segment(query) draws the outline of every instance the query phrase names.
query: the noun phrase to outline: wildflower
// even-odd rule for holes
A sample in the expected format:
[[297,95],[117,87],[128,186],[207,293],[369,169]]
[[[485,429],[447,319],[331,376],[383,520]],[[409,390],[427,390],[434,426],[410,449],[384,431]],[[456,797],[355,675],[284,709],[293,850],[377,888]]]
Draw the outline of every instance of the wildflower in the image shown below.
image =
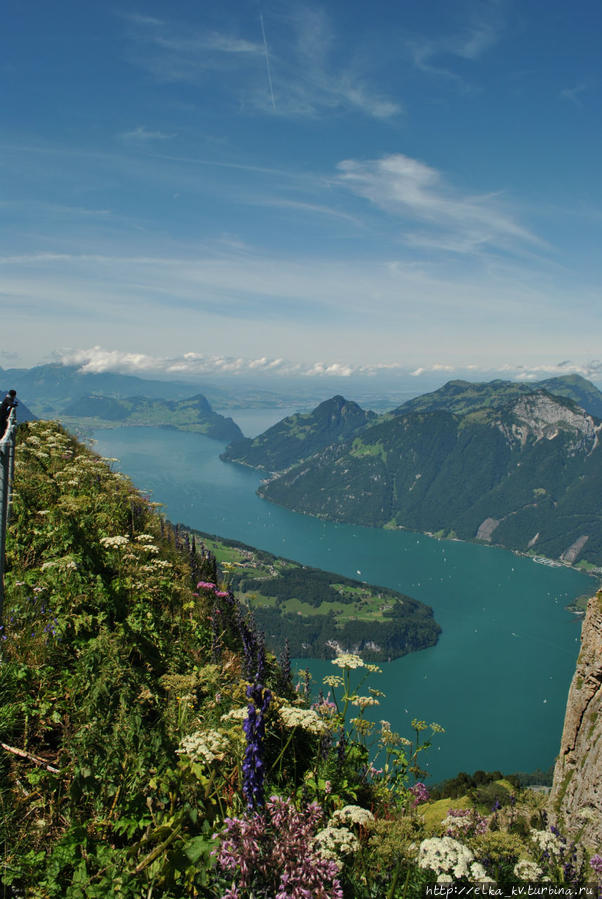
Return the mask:
[[357,718],[357,717],[350,720],[350,723],[354,726],[360,736],[368,736],[372,731],[374,727],[374,723],[362,718]]
[[488,829],[487,819],[478,813],[477,809],[449,809],[447,817],[443,820],[442,825],[445,829],[445,835],[450,837],[469,836],[485,833]]
[[413,803],[414,807],[418,806],[419,804],[427,802],[429,798],[429,792],[423,782],[418,782],[411,787],[409,791],[415,799]]
[[417,731],[422,731],[426,730],[428,726],[426,722],[422,720],[413,719],[411,723],[412,728]]
[[468,847],[450,837],[425,839],[420,843],[418,862],[419,867],[429,869],[438,874],[451,874],[455,879],[467,878],[471,877],[470,865],[474,860],[474,855]]
[[327,731],[327,727],[325,723],[315,711],[311,709],[302,709],[289,706],[284,706],[279,709],[279,715],[281,720],[285,727],[292,728],[299,727],[311,733],[321,735]]
[[348,653],[344,653],[337,656],[336,658],[332,660],[332,664],[342,668],[356,669],[357,668],[364,667],[364,662],[359,655]]
[[354,834],[348,828],[329,825],[328,827],[317,833],[313,843],[314,848],[325,858],[339,862],[342,857],[358,851],[359,849],[359,842]]
[[267,801],[264,813],[247,813],[240,818],[227,818],[219,849],[215,854],[218,868],[236,878],[231,888],[221,899],[242,899],[243,895],[269,896],[275,899],[301,899],[306,896],[315,899],[344,899],[338,876],[338,865],[333,861],[323,857],[314,844],[314,833],[322,815],[321,807],[314,802],[300,810],[296,809],[291,800],[273,796]]
[[530,832],[530,837],[532,841],[541,852],[543,854],[557,859],[560,855],[562,851],[562,846],[560,840],[554,833],[543,830],[532,829]]
[[206,589],[215,590],[216,586],[214,583],[210,582],[203,581],[199,581],[197,584],[197,589]]
[[602,877],[602,855],[596,854],[589,860],[590,867],[594,870],[597,875]]
[[107,548],[114,547],[118,548],[124,546],[129,543],[129,538],[126,536],[115,536],[113,537],[104,537],[100,539],[101,545]]
[[380,705],[379,700],[371,696],[359,696],[355,695],[351,700],[352,704],[357,706],[362,710],[370,706]]
[[335,703],[325,699],[322,699],[320,702],[316,703],[312,706],[321,717],[325,718],[332,718],[337,713],[337,708]]
[[250,810],[263,806],[264,797],[263,792],[265,774],[263,758],[263,743],[265,735],[265,717],[272,698],[272,693],[257,683],[247,686],[247,695],[250,701],[247,708],[247,716],[243,724],[243,728],[247,741],[247,745],[242,766],[243,778],[243,794]]
[[338,675],[329,675],[323,678],[323,684],[324,684],[333,688],[337,687],[342,686],[344,682],[342,677]]
[[194,761],[203,761],[209,764],[216,760],[223,760],[228,744],[223,734],[214,730],[198,731],[182,739],[177,753],[186,755]]
[[528,882],[537,882],[543,873],[542,869],[534,862],[530,860],[522,859],[515,865],[513,870],[514,876],[521,880]]
[[143,543],[151,542],[155,539],[153,535],[147,534],[141,534],[136,537],[136,541]]
[[392,731],[390,722],[381,719],[380,724],[381,725],[380,742],[385,746],[393,746],[398,744],[401,739],[398,733]]
[[367,826],[374,822],[374,815],[368,810],[356,805],[348,805],[340,809],[335,811],[331,818],[331,822],[340,823],[346,823],[357,824],[360,826]]

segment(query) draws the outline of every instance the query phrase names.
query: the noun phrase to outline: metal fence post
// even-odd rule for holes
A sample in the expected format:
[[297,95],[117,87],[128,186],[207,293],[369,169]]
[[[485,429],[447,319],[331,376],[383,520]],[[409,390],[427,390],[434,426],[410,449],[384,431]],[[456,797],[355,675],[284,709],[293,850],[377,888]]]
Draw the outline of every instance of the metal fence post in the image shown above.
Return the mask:
[[4,583],[6,538],[9,516],[11,493],[13,481],[14,465],[16,419],[14,407],[10,412],[4,436],[0,440],[0,623],[3,619],[4,595]]

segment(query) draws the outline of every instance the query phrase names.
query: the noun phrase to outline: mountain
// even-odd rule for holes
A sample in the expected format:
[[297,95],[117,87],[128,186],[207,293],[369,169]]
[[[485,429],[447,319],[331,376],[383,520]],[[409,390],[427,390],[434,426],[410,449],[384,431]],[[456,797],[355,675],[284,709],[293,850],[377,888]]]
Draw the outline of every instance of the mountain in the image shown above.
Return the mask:
[[538,384],[552,394],[569,398],[573,400],[590,414],[602,420],[602,392],[589,381],[581,376],[577,375],[570,375],[561,377],[551,378],[542,381]]
[[602,565],[602,516],[598,505],[602,484],[602,449],[599,438],[602,424],[571,399],[552,394],[540,386],[500,381],[483,384],[453,381],[433,393],[418,398],[375,420],[353,437],[325,448],[262,485],[259,495],[298,511],[338,520],[374,526],[402,527],[470,540],[480,540],[572,563],[579,561]]
[[160,426],[195,432],[222,441],[241,440],[242,432],[232,419],[213,412],[209,403],[203,395],[199,394],[182,400],[153,399],[146,397],[136,397],[122,398],[94,395],[81,397],[65,407],[61,417],[68,424],[91,420],[97,425]]
[[363,411],[358,404],[338,395],[322,403],[310,413],[298,413],[282,420],[254,439],[246,438],[230,445],[220,457],[225,461],[235,462],[274,472],[284,470],[330,445],[346,440],[377,418],[376,413]]
[[111,373],[83,373],[78,366],[53,363],[36,366],[30,369],[0,369],[0,375],[4,383],[10,383],[26,400],[31,409],[40,417],[52,418],[63,411],[69,404],[82,397],[92,395],[103,395],[119,397],[144,396],[148,397],[180,399],[191,395],[197,387],[191,384],[144,379],[136,376]]
[[482,383],[474,383],[462,380],[452,380],[437,390],[411,399],[394,410],[393,415],[411,411],[422,411],[438,409],[445,409],[451,412],[464,413],[477,408],[498,407],[514,399],[531,394],[535,390],[544,390],[550,394],[572,400],[589,414],[602,419],[602,392],[586,379],[578,375],[569,375],[530,383],[500,380]]

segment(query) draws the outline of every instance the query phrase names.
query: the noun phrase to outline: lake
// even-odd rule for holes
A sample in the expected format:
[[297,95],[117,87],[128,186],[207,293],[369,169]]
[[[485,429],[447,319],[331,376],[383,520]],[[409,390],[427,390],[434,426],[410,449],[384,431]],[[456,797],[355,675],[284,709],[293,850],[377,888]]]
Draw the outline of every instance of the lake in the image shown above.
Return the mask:
[[[427,759],[432,783],[463,771],[500,769],[506,773],[549,768],[558,752],[568,689],[578,653],[581,621],[564,608],[577,595],[595,592],[596,582],[579,571],[548,567],[500,549],[427,537],[413,532],[381,530],[322,521],[272,505],[256,496],[259,473],[219,461],[224,444],[193,434],[158,428],[119,428],[94,432],[95,448],[102,456],[117,457],[116,467],[128,475],[139,489],[151,491],[153,500],[164,503],[168,519],[205,531],[244,542],[297,561],[403,592],[431,606],[443,631],[437,646],[384,665],[382,675],[375,675],[369,683],[387,694],[373,718],[389,720],[401,734],[411,737],[410,720],[415,717],[440,723],[447,731],[434,742]],[[242,429],[251,436],[283,415],[283,411],[249,410]],[[327,662],[303,660],[316,680],[337,670]]]

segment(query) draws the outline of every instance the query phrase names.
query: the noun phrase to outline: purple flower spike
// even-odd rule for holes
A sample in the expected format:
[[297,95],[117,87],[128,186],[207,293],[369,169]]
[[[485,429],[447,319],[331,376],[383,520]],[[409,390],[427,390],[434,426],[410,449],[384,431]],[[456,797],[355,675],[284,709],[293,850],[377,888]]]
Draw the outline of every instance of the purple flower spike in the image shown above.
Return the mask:
[[247,695],[249,699],[247,717],[243,723],[243,729],[246,735],[247,745],[242,765],[243,781],[243,794],[247,802],[247,807],[251,810],[262,808],[264,804],[264,788],[265,772],[263,758],[263,743],[265,736],[265,716],[272,698],[271,692],[258,684],[250,684],[247,688]]

